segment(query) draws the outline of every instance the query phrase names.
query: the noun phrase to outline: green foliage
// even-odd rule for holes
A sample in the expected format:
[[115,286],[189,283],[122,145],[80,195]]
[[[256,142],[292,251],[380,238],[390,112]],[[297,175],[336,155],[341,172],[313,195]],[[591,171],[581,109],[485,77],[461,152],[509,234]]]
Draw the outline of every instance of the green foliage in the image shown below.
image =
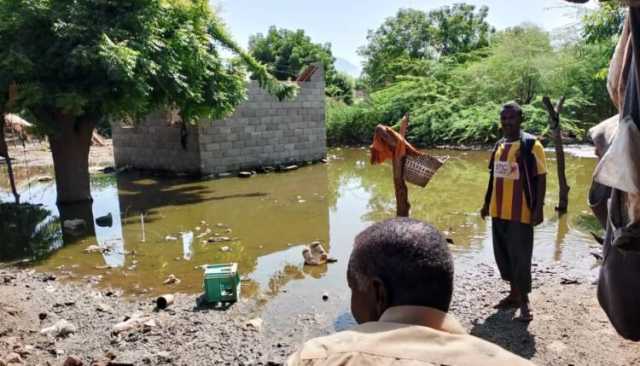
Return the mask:
[[54,116],[62,114],[77,117],[79,121],[118,118],[138,119],[161,107],[178,108],[184,120],[193,121],[203,117],[218,118],[230,113],[244,97],[245,88],[244,75],[240,69],[224,62],[219,55],[219,47],[224,46],[237,53],[265,88],[282,98],[293,95],[296,87],[279,83],[267,73],[267,69],[241,50],[228,36],[221,23],[204,0],[130,0],[124,1],[102,0],[53,1],[43,0],[2,0],[0,4],[0,61],[0,90],[7,90],[12,80],[18,84],[18,107],[31,112],[31,119],[42,127],[55,131]]
[[625,15],[625,9],[621,4],[614,2],[602,2],[598,10],[586,15],[582,21],[583,27],[583,37],[585,42],[591,44],[610,41],[616,38],[622,31]]
[[395,64],[399,60],[404,60],[404,69],[408,66],[406,61],[419,60],[436,60],[442,56],[463,55],[474,50],[487,46],[489,42],[489,37],[493,30],[486,21],[488,7],[481,7],[477,12],[473,5],[463,4],[456,4],[452,6],[446,6],[428,13],[413,9],[402,9],[393,17],[388,18],[376,31],[369,31],[367,38],[368,43],[358,51],[366,60],[363,71],[363,75],[370,88],[376,89],[394,81],[398,69],[402,70],[403,66]]
[[542,96],[547,95],[555,99],[564,94],[567,98],[562,116],[563,129],[566,133],[580,138],[584,132],[576,118],[593,104],[581,89],[576,88],[577,80],[584,79],[583,83],[588,84],[588,72],[598,65],[589,65],[590,58],[581,62],[578,55],[567,58],[569,51],[553,49],[547,33],[534,26],[524,25],[502,31],[494,36],[491,46],[480,51],[468,53],[463,62],[455,55],[434,60],[417,59],[413,64],[407,56],[400,57],[388,67],[399,73],[389,85],[370,94],[367,99],[352,106],[329,104],[327,114],[328,142],[345,144],[370,142],[374,126],[379,123],[394,124],[408,111],[411,117],[409,139],[419,145],[430,145],[450,143],[493,143],[500,135],[498,123],[501,104],[514,99],[522,104],[526,117],[524,128],[531,133],[543,135],[547,132],[548,116],[541,102]]
[[353,82],[347,75],[337,72],[334,65],[335,61],[331,51],[330,43],[323,44],[313,43],[310,37],[302,30],[292,31],[271,26],[266,35],[259,33],[250,37],[249,44],[249,51],[254,58],[267,66],[270,72],[280,80],[294,80],[305,67],[314,62],[321,62],[325,69],[326,94],[341,100],[348,104],[353,102]]

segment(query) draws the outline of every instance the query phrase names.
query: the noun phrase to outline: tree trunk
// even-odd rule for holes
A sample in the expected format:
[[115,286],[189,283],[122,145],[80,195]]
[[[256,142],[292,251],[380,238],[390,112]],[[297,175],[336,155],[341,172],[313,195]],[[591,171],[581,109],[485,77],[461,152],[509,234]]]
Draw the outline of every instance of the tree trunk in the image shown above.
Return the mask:
[[562,137],[560,123],[560,115],[564,101],[564,97],[561,97],[557,105],[553,107],[549,98],[545,96],[543,102],[549,115],[549,125],[552,131],[555,148],[557,164],[557,171],[559,183],[559,203],[555,210],[561,214],[566,213],[568,206],[568,196],[570,189],[567,183],[565,171],[565,158],[563,148]]
[[[398,158],[394,157],[393,162],[393,176],[397,207],[397,217],[409,217],[410,205],[408,198],[408,189],[404,177],[404,164],[407,157],[402,157]],[[407,113],[402,120],[400,130],[400,134],[404,139],[408,128],[409,118]]]
[[90,145],[92,133],[96,123],[94,121],[84,120],[67,116],[61,113],[55,113],[54,118],[56,125],[56,133],[48,135],[53,158],[56,182],[58,206],[86,201],[91,201],[90,183],[88,161]]
[[6,161],[8,174],[12,191],[16,204],[20,204],[20,196],[17,191],[15,180],[13,172],[11,159],[9,155],[8,148],[5,138],[5,126],[4,113],[0,112],[0,156],[4,157]]

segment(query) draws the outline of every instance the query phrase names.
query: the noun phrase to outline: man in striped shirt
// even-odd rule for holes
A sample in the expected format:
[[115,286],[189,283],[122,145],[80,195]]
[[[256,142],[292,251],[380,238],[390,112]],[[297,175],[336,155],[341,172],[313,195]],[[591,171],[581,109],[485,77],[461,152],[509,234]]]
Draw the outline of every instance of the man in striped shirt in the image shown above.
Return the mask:
[[533,227],[543,222],[543,207],[546,188],[546,177],[545,156],[542,145],[535,137],[520,130],[524,112],[517,103],[511,102],[504,105],[500,115],[503,138],[497,143],[489,165],[490,179],[481,214],[482,218],[490,215],[492,219],[492,231],[494,254],[502,279],[510,283],[510,294],[498,303],[496,308],[520,308],[520,320],[527,321],[532,320],[532,313],[529,303],[528,295],[531,291],[531,264],[533,245]]

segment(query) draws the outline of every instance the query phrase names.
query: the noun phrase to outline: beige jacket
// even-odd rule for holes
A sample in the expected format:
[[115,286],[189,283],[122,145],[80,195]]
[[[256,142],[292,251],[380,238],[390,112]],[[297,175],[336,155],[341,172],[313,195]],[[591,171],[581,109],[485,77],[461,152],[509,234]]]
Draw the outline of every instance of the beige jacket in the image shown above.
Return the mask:
[[532,363],[509,352],[496,345],[467,334],[458,322],[451,316],[433,308],[410,306],[400,306],[388,309],[378,322],[371,322],[360,325],[350,330],[337,333],[329,336],[313,339],[304,344],[300,350],[289,358],[287,365],[292,366],[304,365],[309,366],[321,365],[350,366],[437,366],[441,365],[456,366],[489,366],[518,366],[533,365]]

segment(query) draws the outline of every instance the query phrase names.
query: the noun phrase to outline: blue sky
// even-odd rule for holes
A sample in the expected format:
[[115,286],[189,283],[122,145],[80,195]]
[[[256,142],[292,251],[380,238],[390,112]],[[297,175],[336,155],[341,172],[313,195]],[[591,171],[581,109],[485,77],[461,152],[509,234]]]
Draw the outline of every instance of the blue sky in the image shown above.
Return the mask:
[[[212,0],[211,2],[226,23],[235,40],[246,48],[250,35],[260,32],[265,33],[271,25],[291,29],[304,29],[314,42],[330,42],[334,56],[343,58],[359,67],[362,61],[356,52],[358,47],[365,44],[368,30],[377,28],[386,18],[395,14],[399,8],[413,8],[427,10],[462,1],[420,0],[327,0],[319,1],[297,0]],[[579,21],[576,8],[561,0],[467,0],[463,2],[479,6],[486,5],[490,8],[488,22],[499,29],[527,22],[535,23],[550,31]]]

